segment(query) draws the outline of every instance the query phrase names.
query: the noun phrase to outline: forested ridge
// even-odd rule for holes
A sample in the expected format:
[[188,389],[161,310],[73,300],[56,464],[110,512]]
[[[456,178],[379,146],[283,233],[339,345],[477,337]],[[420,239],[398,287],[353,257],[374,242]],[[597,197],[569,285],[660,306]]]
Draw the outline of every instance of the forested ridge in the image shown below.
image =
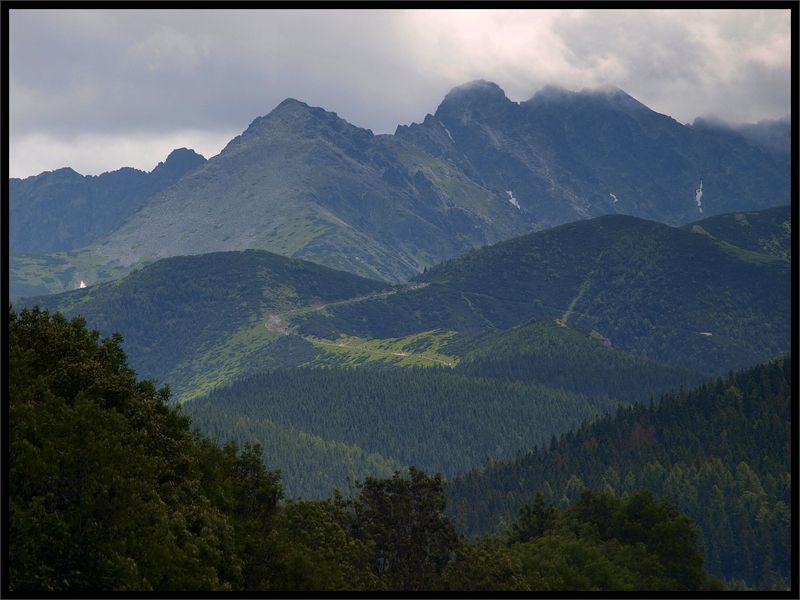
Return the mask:
[[[591,397],[530,384],[469,377],[446,368],[418,368],[375,370],[353,369],[303,369],[277,370],[254,375],[213,391],[207,397],[187,403],[184,408],[202,430],[223,440],[259,442],[266,446],[270,423],[351,445],[405,465],[413,465],[449,477],[491,458],[511,457],[522,448],[532,448],[549,440],[553,434],[563,432],[587,419],[601,415],[616,407],[618,402],[607,397]],[[330,478],[307,479],[302,484],[289,472],[284,471],[287,485],[293,495],[323,497],[331,494]],[[287,448],[275,448],[274,464],[282,467],[294,462]],[[342,488],[347,480],[340,478],[337,485]]]
[[610,341],[595,330],[587,331],[567,326],[561,320],[544,319],[527,322],[504,331],[486,332],[458,342],[470,348],[459,363],[457,370],[471,376],[540,384],[551,388],[562,389],[590,396],[606,396],[626,403],[646,402],[668,391],[698,384],[704,379],[699,373],[666,365],[614,348]]
[[492,464],[457,477],[447,485],[451,516],[464,532],[487,532],[503,528],[524,504],[540,493],[547,502],[566,503],[579,495],[584,486],[626,494],[642,487],[671,500],[697,523],[704,540],[708,570],[724,579],[760,589],[780,589],[788,585],[791,575],[790,531],[791,483],[791,360],[787,357],[706,383],[694,389],[667,395],[654,405],[629,407],[553,439],[551,443],[508,462]]
[[[334,354],[332,344],[343,335],[373,341],[402,338],[434,331],[456,332],[454,339],[496,334],[485,353],[467,341],[447,356],[460,359],[473,352],[473,374],[497,378],[497,361],[506,374],[534,383],[636,401],[638,393],[657,395],[671,388],[672,374],[689,371],[708,376],[762,362],[788,350],[790,337],[786,319],[790,307],[789,262],[780,256],[736,246],[733,241],[751,245],[776,231],[752,214],[752,237],[725,229],[724,240],[623,215],[609,215],[526,235],[471,252],[428,270],[411,285],[396,287],[262,251],[225,252],[165,259],[144,267],[119,280],[53,296],[25,299],[25,306],[40,305],[73,316],[82,316],[104,335],[124,331],[130,363],[145,376],[170,383],[179,401],[194,398],[243,376],[281,367],[329,364],[343,357]],[[653,371],[637,386],[640,366]],[[574,330],[595,336],[582,345]],[[787,232],[779,228],[777,245],[783,249]],[[284,315],[280,327],[267,327],[277,315]],[[559,361],[578,366],[556,372]],[[617,373],[602,373],[605,362]],[[536,369],[523,368],[530,357]],[[556,321],[566,327],[554,332]],[[620,352],[638,356],[627,360]]]
[[290,365],[314,357],[317,353],[311,345],[299,339],[284,339],[268,331],[264,324],[270,315],[301,306],[350,298],[389,288],[386,284],[263,251],[244,251],[168,258],[144,267],[122,279],[62,294],[30,299],[26,305],[58,310],[69,316],[80,316],[104,335],[125,331],[124,346],[136,370],[158,381],[168,381],[177,394],[212,386],[218,379],[265,368]]
[[698,233],[624,215],[607,215],[531,233],[469,252],[435,266],[414,279],[428,286],[413,292],[298,316],[294,321],[302,333],[322,337],[334,337],[339,333],[376,338],[396,337],[441,328],[463,332],[509,328],[534,320],[550,321],[558,319],[573,327],[596,332],[618,348],[672,366],[717,376],[730,368],[743,368],[788,351],[790,338],[786,317],[790,309],[789,262],[782,257],[749,250]]
[[374,592],[389,590],[722,590],[722,584],[704,571],[702,549],[695,526],[670,503],[642,490],[626,496],[585,491],[565,509],[537,500],[502,534],[473,541],[459,535],[447,514],[443,478],[413,468],[384,479],[370,477],[354,484],[350,494],[317,501],[283,501],[279,474],[265,467],[260,446],[219,445],[191,429],[189,419],[170,404],[168,387],[156,388],[150,380],[139,380],[128,366],[119,335],[103,339],[80,318],[69,319],[37,309],[9,313],[9,505],[7,539],[10,557],[5,592],[93,592],[166,590],[368,590]]

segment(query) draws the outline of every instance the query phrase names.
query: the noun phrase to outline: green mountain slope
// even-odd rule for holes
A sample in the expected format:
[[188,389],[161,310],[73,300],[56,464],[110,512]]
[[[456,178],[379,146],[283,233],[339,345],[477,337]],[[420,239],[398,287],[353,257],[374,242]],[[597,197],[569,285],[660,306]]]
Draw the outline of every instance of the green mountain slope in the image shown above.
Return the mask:
[[[551,435],[614,408],[619,401],[645,400],[664,386],[677,387],[696,376],[602,347],[587,334],[559,327],[530,325],[511,332],[422,331],[399,339],[302,337],[291,319],[375,303],[424,291],[424,283],[395,287],[260,250],[163,259],[114,282],[25,302],[82,316],[105,335],[122,331],[130,363],[141,376],[169,383],[181,403],[216,389],[208,400],[189,402],[186,407],[205,431],[236,441],[259,440],[267,450],[269,465],[283,469],[289,493],[321,497],[347,485],[346,476],[383,475],[396,466],[412,464],[452,474],[482,462],[488,456],[506,456],[549,439]],[[482,372],[486,354],[500,355],[517,365],[539,366],[525,384],[513,381],[515,373]],[[574,368],[575,381],[567,381],[540,367],[555,359]],[[358,370],[293,371],[283,375],[269,372],[298,365],[321,366],[359,366]],[[636,394],[615,383],[601,390],[601,382],[626,382],[629,377],[640,380]],[[395,373],[392,365],[429,367]],[[319,469],[297,470],[299,461],[314,463]],[[331,401],[344,407],[338,416],[330,411]],[[217,388],[246,378],[227,391]],[[581,377],[592,385],[575,385]],[[466,366],[452,368],[462,360]]]
[[184,405],[184,412],[190,413],[193,427],[222,442],[233,441],[242,448],[248,443],[262,445],[264,463],[280,472],[285,496],[289,498],[300,497],[308,499],[319,499],[331,497],[335,488],[344,493],[348,492],[348,484],[369,477],[390,477],[395,471],[403,469],[403,465],[396,460],[388,459],[375,452],[368,452],[357,446],[325,438],[243,412],[221,410],[212,404],[197,401]]
[[462,331],[492,327],[504,329],[534,318],[555,319],[604,336],[615,347],[682,368],[714,373],[764,360],[789,348],[789,262],[776,257],[752,252],[687,231],[623,215],[611,215],[560,226],[473,251],[429,270],[415,280],[429,285],[403,294],[363,303],[332,308],[328,313],[307,313],[294,320],[302,333],[331,337],[338,332],[365,337],[395,337],[438,328]]
[[[646,399],[671,387],[673,381],[691,381],[668,366],[708,374],[750,364],[788,349],[789,262],[747,250],[698,234],[626,216],[607,216],[547,230],[474,251],[427,271],[412,284],[396,287],[260,251],[218,253],[160,261],[118,281],[60,295],[25,300],[86,317],[90,325],[104,333],[123,332],[132,364],[141,374],[170,382],[182,400],[245,373],[304,364],[377,366],[389,362],[418,366],[456,365],[475,374],[516,378],[527,370],[526,380],[590,394],[606,392],[621,399]],[[575,375],[554,374],[557,364],[575,364]],[[650,381],[637,391],[636,379]],[[534,318],[540,323],[517,329]],[[617,351],[642,356],[635,360]]]
[[[534,385],[468,377],[445,368],[423,369],[303,369],[281,370],[249,376],[186,404],[184,408],[202,424],[233,417],[247,421],[270,422],[328,440],[333,440],[410,465],[449,476],[483,462],[489,457],[508,457],[549,440],[553,434],[565,431],[586,419],[606,413],[617,406],[618,402],[607,397],[593,398]],[[280,465],[283,460],[275,456],[269,464]],[[338,482],[343,490],[345,481]]]
[[754,252],[791,260],[791,213],[789,205],[760,211],[740,212],[715,216],[682,227],[694,233],[705,234],[725,243]]
[[28,299],[24,304],[62,310],[66,315],[82,315],[91,326],[106,335],[121,331],[125,338],[124,347],[130,358],[131,366],[141,375],[170,383],[181,400],[187,392],[197,393],[245,372],[295,364],[313,357],[318,353],[311,344],[297,337],[285,337],[271,331],[265,326],[271,314],[297,307],[350,298],[389,289],[388,285],[310,263],[259,251],[244,251],[165,259],[134,272],[123,279],[57,295]]
[[739,580],[766,590],[790,579],[791,567],[790,539],[791,367],[789,359],[780,359],[704,385],[687,392],[668,395],[655,405],[621,409],[616,416],[607,417],[560,437],[548,446],[511,461],[490,465],[452,480],[448,488],[452,518],[469,532],[491,531],[514,519],[520,506],[540,491],[548,501],[563,501],[577,496],[583,486],[599,488],[609,487],[619,493],[629,493],[643,486],[670,499],[697,523],[704,537],[708,571],[730,580]]
[[533,383],[593,396],[607,396],[628,403],[643,402],[679,387],[701,383],[702,377],[698,373],[661,364],[611,347],[610,342],[594,330],[587,332],[550,320],[529,322],[503,331],[479,334],[470,340],[471,350],[460,360],[457,371],[476,377],[489,377],[505,380]]

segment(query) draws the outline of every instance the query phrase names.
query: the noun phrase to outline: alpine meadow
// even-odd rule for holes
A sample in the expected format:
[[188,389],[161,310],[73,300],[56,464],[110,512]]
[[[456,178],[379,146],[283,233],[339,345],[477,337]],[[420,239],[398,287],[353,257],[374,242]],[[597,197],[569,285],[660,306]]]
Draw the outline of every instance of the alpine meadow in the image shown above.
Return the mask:
[[571,596],[633,594],[797,596],[796,354],[796,136],[789,93],[798,10],[791,2],[717,8],[444,8],[172,8],[64,7],[8,0],[2,10],[8,68],[7,301],[4,413],[6,518],[3,593],[9,597],[210,593],[427,597],[504,592]]

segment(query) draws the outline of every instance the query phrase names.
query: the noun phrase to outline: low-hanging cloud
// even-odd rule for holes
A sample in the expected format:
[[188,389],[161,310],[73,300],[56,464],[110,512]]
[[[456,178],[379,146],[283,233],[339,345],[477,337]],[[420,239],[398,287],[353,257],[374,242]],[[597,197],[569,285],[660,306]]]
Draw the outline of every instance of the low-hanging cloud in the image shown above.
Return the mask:
[[[425,117],[452,87],[475,78],[494,80],[515,100],[525,100],[547,83],[574,89],[604,85],[621,87],[655,110],[689,123],[697,116],[713,116],[727,121],[748,122],[790,115],[790,25],[789,10],[313,10],[10,10],[10,172],[15,177],[68,165],[93,173],[123,165],[149,169],[164,156],[152,156],[156,148],[191,131],[195,136],[176,145],[206,144],[197,151],[212,155],[256,117],[265,114],[288,96],[334,111],[352,123],[382,133]],[[117,148],[112,157],[104,149]]]

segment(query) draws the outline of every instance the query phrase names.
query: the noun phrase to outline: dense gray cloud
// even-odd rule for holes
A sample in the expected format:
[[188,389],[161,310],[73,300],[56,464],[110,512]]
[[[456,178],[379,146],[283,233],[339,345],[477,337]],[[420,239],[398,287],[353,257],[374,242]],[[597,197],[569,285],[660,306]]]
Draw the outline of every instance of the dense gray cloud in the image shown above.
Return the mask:
[[393,132],[397,125],[422,120],[452,87],[478,77],[496,81],[513,100],[525,100],[546,83],[576,89],[610,84],[624,89],[652,108],[687,123],[699,116],[713,116],[727,121],[748,122],[790,115],[790,22],[788,10],[311,10],[51,10],[13,9],[10,20],[10,167],[12,176],[24,176],[67,165],[83,173],[97,173],[124,165],[150,169],[174,147],[188,146],[211,156],[256,117],[267,113],[288,96],[334,111],[352,123],[380,133]]

